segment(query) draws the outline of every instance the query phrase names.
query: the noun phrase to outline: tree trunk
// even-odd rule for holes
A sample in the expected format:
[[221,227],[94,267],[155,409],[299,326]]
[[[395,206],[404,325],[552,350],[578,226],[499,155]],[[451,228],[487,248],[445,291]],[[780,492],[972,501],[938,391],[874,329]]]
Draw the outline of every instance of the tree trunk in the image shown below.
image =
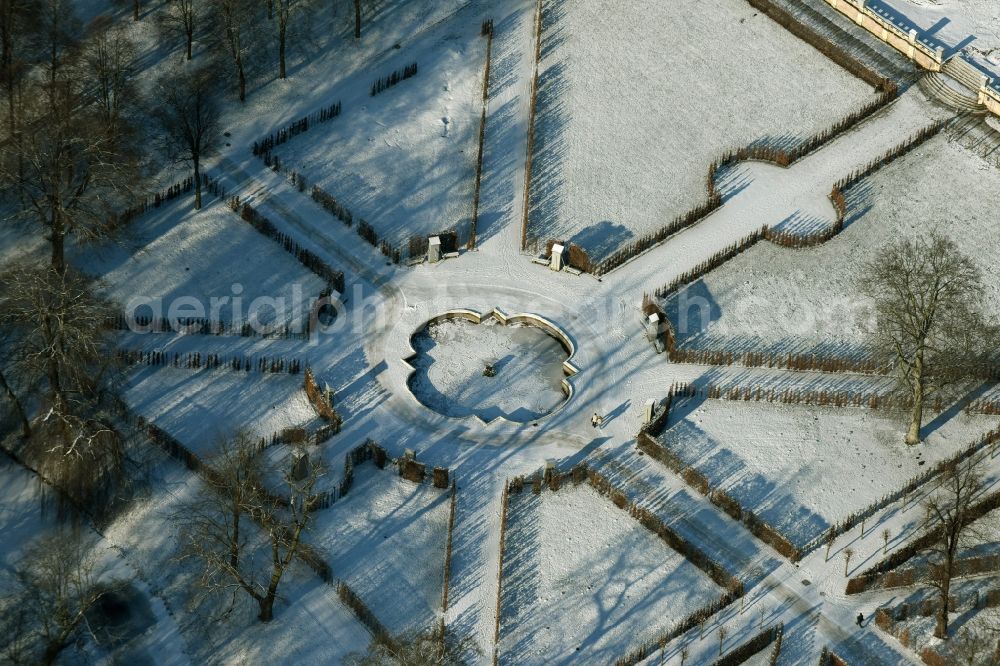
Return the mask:
[[354,35],[355,39],[360,39],[361,35],[361,4],[360,0],[354,0],[355,14],[355,31]]
[[237,62],[239,86],[239,99],[241,103],[245,102],[246,90],[246,79],[242,61],[241,59]]
[[269,21],[273,19],[273,10],[274,0],[268,0],[267,3],[268,17]]
[[202,189],[200,169],[200,156],[197,152],[192,155],[194,184],[195,190],[195,210],[200,210],[202,206]]
[[186,58],[188,61],[192,60],[193,31],[193,29],[186,29]]
[[907,445],[917,445],[920,441],[920,431],[922,424],[922,413],[924,401],[923,370],[923,351],[918,351],[914,364],[913,373],[913,404],[909,429],[906,438]]
[[133,20],[137,22],[140,20],[140,0],[134,0],[133,7]]
[[[51,243],[51,265],[59,275],[64,275],[66,270],[64,249],[65,233],[60,222],[56,222],[53,226],[50,237]],[[53,217],[58,219],[58,213],[54,213]]]
[[0,372],[0,388],[12,403],[14,407],[21,424],[23,438],[28,439],[31,435],[31,428],[25,411],[22,404],[7,382],[2,372]]
[[286,19],[279,19],[279,79],[286,79],[286,60],[285,56],[286,50]]
[[234,523],[232,539],[230,543],[230,566],[235,570],[239,570],[239,541],[240,519],[240,510],[234,506],[233,511],[233,515]]
[[259,598],[259,614],[258,619],[262,622],[270,622],[273,618],[273,606],[275,597],[272,593]]
[[940,588],[941,596],[941,607],[939,610],[934,634],[937,638],[946,639],[948,634],[949,619],[948,616],[948,601],[950,592],[951,572],[951,563],[947,562],[944,566]]

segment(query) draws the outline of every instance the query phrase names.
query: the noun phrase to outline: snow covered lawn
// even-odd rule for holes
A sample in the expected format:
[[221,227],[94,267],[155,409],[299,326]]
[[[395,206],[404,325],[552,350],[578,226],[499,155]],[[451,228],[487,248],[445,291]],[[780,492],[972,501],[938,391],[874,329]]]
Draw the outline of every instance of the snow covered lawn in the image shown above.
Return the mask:
[[125,390],[125,399],[133,410],[173,436],[198,455],[209,455],[216,451],[219,438],[231,436],[237,429],[246,428],[258,437],[267,437],[286,428],[305,425],[318,418],[304,391],[302,375],[274,374],[232,371],[227,369],[191,370],[181,368],[140,366],[133,370]]
[[623,243],[658,228],[706,199],[707,166],[727,151],[756,141],[785,142],[801,140],[828,126],[874,98],[873,90],[741,0],[609,3],[604,0],[565,2],[546,0],[532,177],[530,234],[543,243],[550,238],[570,239],[590,252],[592,260],[607,255]]
[[[399,248],[413,235],[426,235],[459,226],[465,234],[470,221],[480,119],[486,43],[473,21],[442,23],[421,34],[393,57],[356,76],[342,87],[343,115],[277,147],[273,152],[285,169],[303,173],[310,188],[317,185],[345,205],[355,216],[372,224],[379,236]],[[373,97],[362,93],[373,81],[414,62],[418,64],[418,73]],[[327,224],[342,224],[330,215]]]
[[[193,195],[181,197],[139,217],[129,229],[122,244],[107,243],[96,247],[75,248],[71,261],[85,271],[102,279],[106,296],[124,307],[134,298],[151,299],[161,304],[161,317],[169,317],[171,304],[176,304],[179,317],[204,317],[224,321],[247,320],[254,312],[261,323],[285,322],[293,326],[308,317],[310,299],[317,297],[325,285],[322,279],[306,269],[279,245],[255,231],[222,202],[206,197],[207,205],[200,211],[193,210]],[[146,305],[135,310],[137,316],[153,316],[152,306]],[[220,299],[217,312],[210,312],[213,298]],[[199,303],[204,312],[194,312],[192,306]]]
[[[199,600],[202,590],[197,582],[197,564],[191,560],[178,560],[182,524],[180,519],[187,503],[197,497],[202,481],[174,460],[166,460],[152,470],[156,481],[145,501],[137,502],[105,530],[110,540],[125,547],[130,562],[137,563],[143,579],[154,581],[155,591],[169,603],[171,616],[178,626],[191,663],[257,663],[273,661],[277,656],[294,663],[315,665],[337,663],[348,653],[364,650],[372,637],[350,610],[339,601],[335,587],[324,583],[312,570],[296,560],[286,572],[281,582],[274,620],[263,624],[256,619],[256,604],[240,591],[235,597],[225,592]],[[259,571],[265,571],[270,553],[265,549],[257,551]],[[163,646],[147,643],[148,654],[159,656]],[[254,523],[246,523],[247,529],[260,539],[259,531]]]
[[388,629],[395,634],[407,631],[428,629],[435,622],[441,607],[446,543],[450,501],[449,493],[426,484],[418,484],[404,480],[390,466],[381,471],[370,462],[355,467],[352,485],[347,495],[327,509],[318,511],[309,540],[325,554],[336,578],[345,581]]
[[566,485],[556,492],[546,490],[535,496],[528,487],[520,494],[511,494],[505,545],[500,656],[501,664],[610,663],[701,607],[714,601],[722,591],[700,570],[588,485]]
[[995,213],[995,201],[982,193],[1000,190],[1000,172],[944,133],[880,171],[850,192],[848,225],[839,235],[822,245],[806,249],[789,249],[762,241],[668,300],[665,307],[683,347],[772,351],[779,353],[862,354],[864,341],[871,324],[869,302],[855,290],[859,268],[889,244],[902,239],[916,240],[933,227],[952,238],[962,251],[974,259],[984,273],[988,310],[1000,307],[1000,269],[991,250],[1000,243],[1000,220]]
[[684,400],[674,404],[668,426],[659,441],[708,478],[712,488],[721,488],[799,547],[821,534],[830,526],[904,485],[907,481],[981,436],[997,424],[994,417],[960,415],[940,422],[931,416],[924,429],[925,443],[911,448],[903,442],[905,431],[902,419],[892,419],[893,415],[859,408],[827,408],[767,403],[714,400]]

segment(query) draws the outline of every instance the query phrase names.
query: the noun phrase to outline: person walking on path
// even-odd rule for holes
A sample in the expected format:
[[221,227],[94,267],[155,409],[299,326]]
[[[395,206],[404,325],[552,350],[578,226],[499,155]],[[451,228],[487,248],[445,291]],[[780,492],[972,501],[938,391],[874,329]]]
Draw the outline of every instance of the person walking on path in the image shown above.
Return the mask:
[[857,624],[860,628],[862,626],[864,619],[864,615],[860,612],[859,612],[856,618]]
[[597,428],[601,426],[603,420],[601,416],[600,417],[596,411],[592,417],[591,421],[592,423],[592,427]]

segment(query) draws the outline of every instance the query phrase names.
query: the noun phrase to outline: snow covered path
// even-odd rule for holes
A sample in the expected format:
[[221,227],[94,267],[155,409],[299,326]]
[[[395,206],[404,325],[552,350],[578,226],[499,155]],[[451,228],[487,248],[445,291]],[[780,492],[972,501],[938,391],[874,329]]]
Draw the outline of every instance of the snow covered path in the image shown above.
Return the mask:
[[923,128],[950,115],[924,99],[918,88],[912,87],[886,109],[787,168],[760,162],[742,163],[722,176],[721,189],[726,200],[722,207],[695,225],[605,276],[604,281],[614,292],[652,290],[735,242],[765,227],[774,228],[784,223],[807,223],[810,229],[831,227],[835,219],[835,211],[828,195],[836,182],[885,154]]

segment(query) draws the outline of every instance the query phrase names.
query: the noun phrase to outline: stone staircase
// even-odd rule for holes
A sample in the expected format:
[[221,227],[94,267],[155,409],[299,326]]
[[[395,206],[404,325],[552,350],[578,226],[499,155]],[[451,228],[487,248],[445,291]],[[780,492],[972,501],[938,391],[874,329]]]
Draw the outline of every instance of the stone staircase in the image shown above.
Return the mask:
[[955,56],[946,61],[942,68],[942,72],[971,90],[973,94],[977,94],[984,80],[985,75],[973,66],[960,57]]
[[918,83],[921,90],[931,98],[954,110],[966,113],[981,115],[986,113],[985,108],[978,103],[978,94],[970,90],[966,86],[944,72],[938,73],[931,72],[921,77]]

